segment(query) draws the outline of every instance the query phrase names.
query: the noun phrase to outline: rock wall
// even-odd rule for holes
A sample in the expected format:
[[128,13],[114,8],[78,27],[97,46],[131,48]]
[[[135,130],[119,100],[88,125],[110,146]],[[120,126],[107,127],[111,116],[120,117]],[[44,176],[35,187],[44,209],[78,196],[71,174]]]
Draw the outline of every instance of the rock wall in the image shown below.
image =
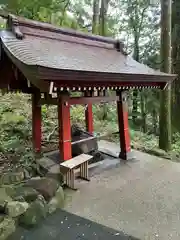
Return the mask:
[[50,214],[54,213],[58,208],[62,208],[64,205],[64,192],[58,181],[54,179],[49,178],[45,178],[35,177],[37,178],[32,178],[23,182],[14,184],[1,185],[0,190],[0,240],[5,240],[15,231],[17,226],[20,225],[24,227],[32,227],[36,225]]

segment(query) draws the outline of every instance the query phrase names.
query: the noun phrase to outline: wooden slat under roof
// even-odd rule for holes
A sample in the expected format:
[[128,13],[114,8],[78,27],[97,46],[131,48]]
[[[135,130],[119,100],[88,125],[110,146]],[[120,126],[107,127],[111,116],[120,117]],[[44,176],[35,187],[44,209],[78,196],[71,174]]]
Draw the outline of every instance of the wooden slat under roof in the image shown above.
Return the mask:
[[[76,89],[80,87],[86,88],[99,87],[125,88],[134,87],[146,87],[150,86],[162,88],[168,83],[170,83],[175,79],[176,75],[168,74],[152,69],[145,65],[139,63],[125,53],[123,49],[123,44],[119,41],[109,38],[102,37],[56,27],[50,24],[34,21],[11,15],[7,15],[7,28],[0,32],[1,44],[2,51],[0,65],[4,66],[3,59],[11,61],[25,79],[27,79],[34,85],[38,87],[43,91],[48,91],[50,83],[52,80],[56,87],[68,87],[68,89]],[[2,77],[2,67],[0,67],[0,74]],[[6,69],[3,67],[3,74]],[[0,78],[0,86],[2,80]]]

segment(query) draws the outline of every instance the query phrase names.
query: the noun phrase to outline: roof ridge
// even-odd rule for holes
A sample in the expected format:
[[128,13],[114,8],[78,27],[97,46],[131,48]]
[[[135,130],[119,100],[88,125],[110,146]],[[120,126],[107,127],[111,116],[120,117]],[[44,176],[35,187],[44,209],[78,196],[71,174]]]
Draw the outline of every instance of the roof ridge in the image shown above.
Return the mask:
[[20,17],[14,15],[1,10],[0,11],[0,16],[6,19],[7,19],[7,26],[13,33],[16,37],[16,38],[21,40],[25,37],[23,33],[21,32],[20,27],[21,26],[34,28],[35,29],[47,31],[61,34],[69,36],[88,40],[93,41],[110,44],[112,44],[117,51],[120,52],[125,55],[128,55],[124,48],[124,43],[117,39],[86,33],[72,29],[64,28],[59,27],[51,24],[38,21],[32,20],[26,18]]
[[24,37],[23,33],[20,31],[18,18],[14,15],[7,12],[2,9],[0,9],[0,17],[5,18],[3,19],[7,19],[7,28],[12,31],[13,35],[14,33],[16,37],[18,39],[23,39]]
[[86,33],[72,29],[68,28],[64,28],[56,26],[52,24],[38,21],[28,19],[20,17],[18,17],[18,18],[20,25],[27,27],[31,27],[39,30],[43,30],[57,33],[73,37],[75,37],[88,40],[100,42],[114,45],[115,49],[125,55],[127,55],[126,51],[124,49],[124,43],[122,42],[118,39],[116,39],[108,37]]
[[14,15],[12,14],[8,14],[7,23],[7,28],[9,28],[16,37],[18,39],[22,40],[24,37],[23,33],[20,31],[18,18]]

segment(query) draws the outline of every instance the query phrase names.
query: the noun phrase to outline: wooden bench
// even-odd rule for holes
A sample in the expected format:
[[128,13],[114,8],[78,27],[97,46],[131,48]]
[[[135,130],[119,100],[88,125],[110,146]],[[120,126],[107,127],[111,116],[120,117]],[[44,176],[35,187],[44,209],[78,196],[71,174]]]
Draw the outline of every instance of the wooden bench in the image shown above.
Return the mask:
[[70,188],[76,190],[75,185],[74,187],[75,177],[75,169],[80,168],[80,173],[79,177],[85,180],[89,181],[88,170],[88,161],[93,158],[93,156],[86,154],[82,154],[69,160],[65,161],[64,162],[60,164],[60,170],[64,177],[64,183]]

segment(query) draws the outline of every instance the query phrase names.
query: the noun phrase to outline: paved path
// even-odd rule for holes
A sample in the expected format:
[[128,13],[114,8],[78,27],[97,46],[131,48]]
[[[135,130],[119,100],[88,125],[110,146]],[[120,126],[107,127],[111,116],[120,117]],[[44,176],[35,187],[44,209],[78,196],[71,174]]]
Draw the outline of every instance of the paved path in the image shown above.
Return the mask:
[[67,212],[62,210],[60,210],[50,217],[36,228],[30,230],[26,230],[21,228],[7,240],[137,240],[139,239],[124,234],[121,232],[115,230],[96,223]]
[[[127,164],[122,163],[114,166],[106,171],[105,170],[101,171],[101,165],[94,176],[91,177],[91,183],[81,182],[78,183],[80,191],[74,192],[68,192],[68,196],[72,196],[72,202],[70,199],[65,209],[68,211],[96,222],[115,229],[118,231],[122,230],[127,233],[138,238],[152,240],[158,239],[167,240],[171,239],[176,240],[180,240],[180,164],[165,160],[142,153],[138,152],[134,152],[138,160]],[[102,148],[106,146],[114,152],[118,152],[118,146],[100,141],[100,147]]]

